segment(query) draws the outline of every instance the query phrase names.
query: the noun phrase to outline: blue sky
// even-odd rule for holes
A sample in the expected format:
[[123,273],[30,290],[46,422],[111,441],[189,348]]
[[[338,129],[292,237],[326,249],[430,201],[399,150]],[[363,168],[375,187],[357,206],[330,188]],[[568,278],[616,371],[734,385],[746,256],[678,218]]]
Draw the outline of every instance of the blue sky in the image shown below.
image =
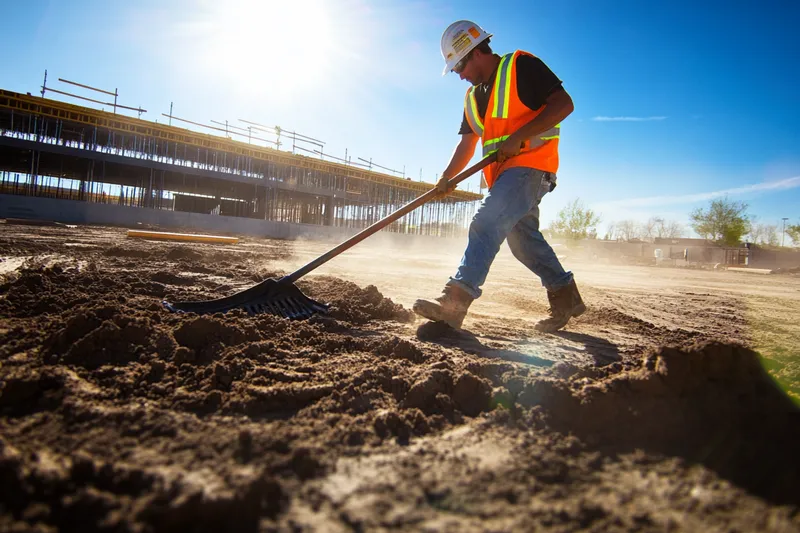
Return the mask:
[[[500,54],[519,48],[540,56],[563,81],[575,104],[575,112],[562,124],[560,186],[542,202],[542,222],[545,227],[561,207],[578,198],[601,214],[602,225],[626,219],[644,220],[655,215],[686,224],[690,211],[721,195],[750,204],[749,213],[767,224],[800,223],[800,35],[793,26],[800,18],[800,3],[789,1],[666,2],[604,1],[521,2],[316,0],[286,2],[274,0],[148,0],[120,3],[80,0],[62,2],[37,0],[4,6],[5,51],[0,58],[0,88],[37,94],[45,68],[54,88],[69,90],[54,80],[60,77],[120,92],[120,103],[149,110],[142,118],[163,121],[172,101],[175,115],[199,122],[246,119],[295,131],[325,141],[325,153],[365,158],[418,179],[433,182],[456,146],[466,83],[454,75],[441,77],[440,35],[449,22],[463,18],[474,20],[494,35],[492,46]],[[477,191],[477,179],[469,179],[465,187]]]

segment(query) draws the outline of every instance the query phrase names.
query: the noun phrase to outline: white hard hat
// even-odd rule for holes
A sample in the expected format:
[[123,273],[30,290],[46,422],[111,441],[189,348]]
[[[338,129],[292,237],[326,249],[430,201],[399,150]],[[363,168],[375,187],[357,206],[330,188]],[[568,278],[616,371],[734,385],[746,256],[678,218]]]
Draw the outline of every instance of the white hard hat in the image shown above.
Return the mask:
[[493,35],[487,33],[479,26],[473,22],[465,20],[453,22],[444,32],[441,39],[441,52],[446,64],[443,73],[445,75],[454,68],[457,63],[482,42],[491,37]]

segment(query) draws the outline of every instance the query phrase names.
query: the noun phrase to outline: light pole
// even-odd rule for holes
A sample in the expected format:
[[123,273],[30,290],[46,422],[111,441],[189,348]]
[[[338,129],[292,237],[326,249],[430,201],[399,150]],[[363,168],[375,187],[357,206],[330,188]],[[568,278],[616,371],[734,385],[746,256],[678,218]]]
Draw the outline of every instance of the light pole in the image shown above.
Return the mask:
[[786,221],[789,219],[787,217],[783,217],[782,219],[783,223],[782,233],[781,246],[782,247],[784,246],[785,230]]

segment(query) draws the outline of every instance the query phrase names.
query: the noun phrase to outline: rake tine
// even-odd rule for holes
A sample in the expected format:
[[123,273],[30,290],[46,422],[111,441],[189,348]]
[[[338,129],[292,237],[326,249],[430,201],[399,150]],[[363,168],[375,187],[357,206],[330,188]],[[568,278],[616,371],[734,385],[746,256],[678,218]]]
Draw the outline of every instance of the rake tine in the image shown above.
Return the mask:
[[298,302],[297,305],[303,317],[306,318],[310,317],[311,315],[308,308],[305,304]]
[[304,312],[307,317],[309,317],[313,315],[314,313],[314,309],[310,306],[306,304],[304,304]]
[[242,309],[251,315],[263,313],[268,313],[288,319],[302,319],[307,318],[316,313],[327,313],[328,309],[327,305],[316,301],[306,296],[289,280],[282,278],[278,280],[270,279],[239,293],[217,299],[198,302],[163,302],[164,306],[172,312],[191,312],[199,314],[216,313],[224,313],[237,308]]
[[310,317],[313,313],[309,306],[304,303],[299,303],[300,307],[304,317],[306,318]]
[[287,304],[291,307],[297,317],[298,316],[304,318],[304,312],[302,306],[293,298],[287,298]]
[[292,319],[293,318],[297,318],[298,314],[297,310],[292,303],[290,299],[284,300],[284,304],[291,314]]

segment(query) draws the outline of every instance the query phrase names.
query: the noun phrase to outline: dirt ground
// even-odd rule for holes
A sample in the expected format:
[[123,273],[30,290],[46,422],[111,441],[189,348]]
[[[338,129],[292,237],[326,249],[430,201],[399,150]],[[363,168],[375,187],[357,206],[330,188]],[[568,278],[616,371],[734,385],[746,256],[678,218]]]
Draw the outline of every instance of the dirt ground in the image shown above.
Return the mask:
[[292,271],[330,248],[330,244],[246,238],[234,246],[127,239],[124,228],[44,227],[0,224],[0,531],[539,531],[800,531],[800,275],[759,275],[723,271],[604,265],[578,261],[559,248],[590,309],[562,332],[542,335],[531,326],[547,312],[546,297],[538,281],[503,249],[461,333],[416,319],[409,310],[416,297],[436,295],[457,264],[464,244],[425,240],[392,247],[378,234],[298,282],[306,294],[331,304],[331,313],[301,322],[239,312],[210,316],[169,313],[160,302],[218,297]]

